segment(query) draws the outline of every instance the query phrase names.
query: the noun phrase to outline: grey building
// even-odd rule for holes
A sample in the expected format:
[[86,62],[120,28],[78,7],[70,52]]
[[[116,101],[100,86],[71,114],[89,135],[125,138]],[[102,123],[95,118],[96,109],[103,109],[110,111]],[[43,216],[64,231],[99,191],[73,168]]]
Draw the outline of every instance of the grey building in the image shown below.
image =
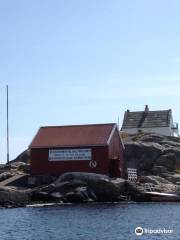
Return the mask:
[[178,137],[179,135],[178,128],[178,124],[173,122],[172,111],[171,109],[168,110],[150,111],[148,105],[146,105],[144,111],[136,111],[132,112],[129,110],[125,111],[123,122],[121,130],[122,131],[131,134],[139,132],[137,131],[150,132],[160,134],[167,136],[174,136]]

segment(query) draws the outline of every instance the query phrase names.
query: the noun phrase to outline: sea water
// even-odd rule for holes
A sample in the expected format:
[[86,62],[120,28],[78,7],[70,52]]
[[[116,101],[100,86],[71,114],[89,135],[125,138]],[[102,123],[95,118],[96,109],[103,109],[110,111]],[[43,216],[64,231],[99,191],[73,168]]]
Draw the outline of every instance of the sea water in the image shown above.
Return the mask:
[[[176,203],[143,203],[139,204],[115,203],[113,204],[78,204],[54,206],[21,208],[5,209],[0,209],[0,240],[64,240],[110,240],[157,239],[173,239],[177,240],[180,239],[180,204]],[[145,233],[141,235],[136,235],[135,230],[137,227],[141,227]]]

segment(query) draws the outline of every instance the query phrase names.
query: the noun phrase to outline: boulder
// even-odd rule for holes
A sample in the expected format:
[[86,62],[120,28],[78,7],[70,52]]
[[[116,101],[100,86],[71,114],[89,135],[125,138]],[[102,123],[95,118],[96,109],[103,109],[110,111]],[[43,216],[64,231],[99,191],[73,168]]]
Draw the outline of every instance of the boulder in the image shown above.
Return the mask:
[[60,192],[51,192],[53,193],[49,193],[50,197],[56,199],[57,200],[61,200],[63,197],[62,193],[61,195]]
[[175,170],[176,162],[176,157],[175,153],[167,153],[162,155],[157,159],[156,160],[154,164],[154,166],[159,165],[157,166],[162,166],[168,170],[169,171],[173,171]]
[[176,193],[176,192],[178,188],[179,187],[174,184],[170,183],[168,184],[161,184],[156,186],[156,190],[157,192],[172,193]]
[[151,173],[152,175],[163,176],[164,173],[169,173],[169,172],[166,167],[157,165],[158,166],[153,166],[152,170],[151,168]]
[[[173,148],[171,147],[180,148],[180,142],[174,141],[170,140],[172,141],[168,140],[164,140],[160,142],[162,143],[161,144],[167,148]],[[175,140],[174,137],[173,140]]]
[[180,174],[166,174],[166,179],[171,182],[171,183],[180,185]]
[[120,195],[122,195],[125,191],[125,186],[126,180],[118,178],[112,179],[107,176],[99,174],[89,173],[72,172],[70,173],[66,173],[61,176],[55,181],[51,184],[37,189],[33,192],[33,198],[37,200],[37,199],[42,200],[43,197],[47,199],[49,195],[51,200],[52,197],[61,200],[65,202],[81,202],[98,201],[102,201],[104,202],[109,201],[113,201],[118,200]]
[[87,186],[87,183],[79,180],[77,179],[76,181],[75,179],[71,181],[62,181],[64,182],[56,181],[54,184],[54,188],[50,190],[52,191],[49,192],[60,192],[62,194],[67,194],[65,193],[70,192],[72,191],[78,187],[83,187]]
[[43,187],[41,187],[41,191],[44,192],[50,193],[51,192],[55,191],[55,187],[57,186],[53,183],[50,184]]
[[13,176],[13,174],[12,173],[8,171],[9,172],[4,172],[0,174],[0,182],[5,180]]
[[99,201],[116,201],[119,197],[119,196],[124,194],[125,190],[125,185],[126,181],[123,179],[117,178],[119,179],[113,180],[103,180],[103,179],[96,182],[97,183],[93,182],[89,183],[90,190],[91,188]]
[[140,183],[151,183],[155,185],[165,184],[169,184],[170,182],[164,178],[163,178],[159,176],[141,176],[140,181]]
[[52,183],[54,182],[54,181],[57,177],[49,175],[42,175],[34,176],[30,175],[28,178],[28,183],[29,187],[36,187],[47,186]]
[[105,175],[93,173],[74,172],[70,172],[66,173],[60,176],[55,182],[56,185],[59,182],[73,181],[73,180],[77,181],[77,180],[79,181],[86,182],[86,183],[94,181],[95,182],[99,180],[105,180],[103,179],[109,180],[109,177]]
[[157,159],[162,154],[164,149],[160,144],[156,143],[152,143],[134,142],[130,142],[125,144],[125,159],[126,167],[135,168],[137,168],[139,175],[142,171],[146,171],[148,172],[154,165],[154,163]]
[[144,133],[146,134],[140,134],[139,137],[138,141],[144,142],[148,142],[159,143],[159,144],[164,140],[164,136],[152,133],[150,134]]
[[9,204],[13,204],[15,206],[24,205],[29,202],[31,193],[29,190],[17,190],[16,188],[10,187],[1,187],[0,190],[0,204],[1,206],[11,203]]
[[[65,186],[70,186],[73,188],[79,184],[79,186],[87,186],[88,191],[89,191],[95,195],[98,201],[113,201],[116,199],[124,192],[125,188],[125,180],[123,179],[118,178],[116,179],[112,179],[105,175],[90,173],[83,173],[75,172],[73,173],[67,173],[62,175],[55,183],[56,184],[62,183],[65,182]],[[65,190],[69,188],[65,187]],[[59,186],[62,187],[62,185]]]
[[31,201],[34,202],[50,202],[54,201],[59,200],[59,196],[58,198],[54,193],[54,195],[52,194],[46,193],[48,192],[43,191],[40,189],[38,190],[32,191],[31,197]]
[[149,133],[144,133],[142,134],[133,134],[130,138],[129,136],[129,141],[125,141],[125,167],[130,168],[136,168],[139,176],[146,175],[157,175],[161,176],[165,173],[174,172],[178,169],[180,169],[180,138],[176,137],[172,137]]
[[63,199],[63,202],[78,203],[83,203],[91,201],[91,199],[89,197],[87,187],[80,187],[76,189],[72,192],[69,192],[64,195],[62,199]]
[[167,193],[174,192],[178,191],[179,188],[178,185],[175,184],[170,181],[166,178],[166,179],[162,177],[158,176],[141,176],[139,180],[139,186],[137,187],[141,186],[143,190],[141,191],[143,192],[148,190],[145,188],[145,184],[147,183],[151,183],[153,184],[155,189],[154,190],[154,191],[161,192],[165,192]]
[[52,184],[42,187],[38,187],[31,189],[31,202],[50,202],[55,201],[59,199],[60,198],[55,195],[57,194],[51,194],[51,190],[54,189],[54,185]]

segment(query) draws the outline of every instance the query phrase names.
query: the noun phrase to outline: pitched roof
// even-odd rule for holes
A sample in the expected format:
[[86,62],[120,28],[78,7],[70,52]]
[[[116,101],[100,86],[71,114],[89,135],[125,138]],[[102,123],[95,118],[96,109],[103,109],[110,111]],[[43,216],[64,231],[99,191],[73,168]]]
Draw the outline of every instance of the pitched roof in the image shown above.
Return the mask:
[[111,136],[113,130],[116,125],[117,124],[111,123],[109,124],[101,124],[85,125],[81,125],[59,126],[53,126],[41,127],[34,138],[30,145],[30,148],[38,148],[59,147],[81,146],[100,145],[107,145],[108,140]]
[[161,127],[165,127],[170,126],[171,116],[171,110],[169,109],[170,110],[152,111],[147,110],[143,111],[131,112],[128,110],[125,112],[122,126],[122,130],[126,128],[142,128]]

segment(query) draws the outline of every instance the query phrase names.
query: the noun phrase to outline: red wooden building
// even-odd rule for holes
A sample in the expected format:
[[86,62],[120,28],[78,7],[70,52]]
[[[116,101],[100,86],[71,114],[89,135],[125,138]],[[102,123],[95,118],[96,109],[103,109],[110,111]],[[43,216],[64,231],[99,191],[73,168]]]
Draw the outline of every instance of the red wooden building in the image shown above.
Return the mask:
[[67,126],[55,126],[41,127],[30,145],[31,167],[31,173],[34,175],[59,175],[68,172],[88,172],[104,174],[114,177],[123,177],[123,144],[120,137],[117,125],[112,123],[112,124],[77,125]]

